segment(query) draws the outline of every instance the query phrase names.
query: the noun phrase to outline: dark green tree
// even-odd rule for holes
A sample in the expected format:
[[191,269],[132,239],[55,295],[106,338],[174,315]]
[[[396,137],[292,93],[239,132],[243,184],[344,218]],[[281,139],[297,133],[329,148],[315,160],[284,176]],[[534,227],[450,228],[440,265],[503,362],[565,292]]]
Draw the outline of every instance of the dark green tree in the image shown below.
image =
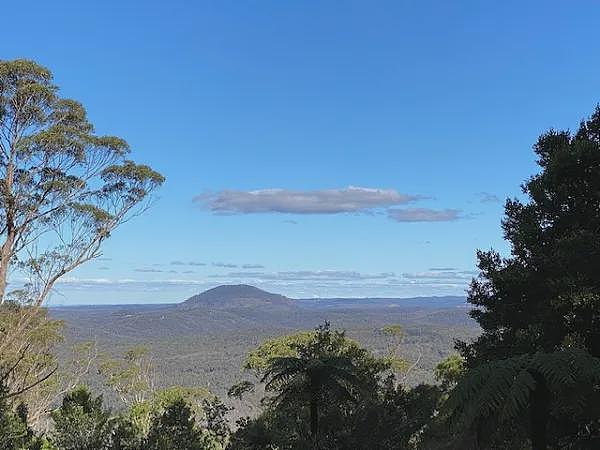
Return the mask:
[[[581,434],[581,421],[568,413],[578,398],[588,405],[578,405],[584,410],[597,399],[598,384],[594,357],[600,357],[600,278],[597,271],[600,266],[600,106],[589,119],[581,123],[576,133],[551,130],[540,137],[534,148],[541,171],[521,186],[529,201],[507,200],[502,227],[511,248],[510,256],[505,258],[495,251],[477,252],[480,275],[470,286],[468,300],[475,307],[470,314],[482,327],[482,335],[472,343],[458,342],[457,347],[466,361],[467,372],[457,388],[454,398],[460,398],[460,409],[452,400],[449,404],[463,411],[485,411],[484,398],[494,398],[490,406],[495,411],[517,411],[516,405],[529,410],[529,421],[511,422],[512,435],[528,436],[534,449],[543,449]],[[574,364],[572,354],[582,355],[578,361],[588,361],[592,373],[575,380],[571,385],[590,395],[559,397],[551,369],[562,374],[577,375],[568,364]],[[584,423],[585,433],[590,436],[598,433],[600,417],[591,412]],[[486,369],[490,378],[477,388],[477,380]],[[472,392],[469,396],[457,394],[466,391]],[[562,400],[572,401],[568,407]]]
[[114,419],[108,450],[144,450],[144,438],[143,431],[138,427],[136,423],[126,416],[121,416]]
[[209,399],[204,399],[202,403],[202,409],[204,413],[203,421],[203,427],[208,434],[223,447],[226,443],[230,433],[230,428],[226,415],[232,409],[227,406],[217,397],[214,397]]
[[51,416],[53,421],[54,428],[50,435],[52,443],[61,450],[102,450],[108,447],[113,427],[110,417],[110,412],[103,407],[102,395],[94,398],[87,388],[79,387],[65,395],[60,408],[52,412]]
[[321,437],[328,430],[321,430],[320,425],[324,411],[335,405],[338,418],[342,416],[344,405],[356,404],[370,387],[375,388],[378,382],[371,376],[371,370],[359,366],[351,354],[340,354],[340,349],[345,346],[345,338],[342,332],[332,331],[328,323],[318,328],[313,338],[297,347],[297,356],[275,357],[271,359],[262,379],[267,391],[275,392],[275,396],[271,399],[272,404],[289,407],[295,405],[299,408],[308,408],[310,437],[314,448],[323,448]]
[[196,423],[191,410],[184,400],[180,399],[170,404],[161,414],[155,418],[151,426],[144,448],[148,450],[204,450],[216,448],[213,441],[200,430]]
[[600,106],[591,117],[582,123],[576,133],[552,130],[542,135],[534,147],[541,172],[528,180],[522,187],[529,200],[525,203],[515,198],[506,202],[504,219],[502,225],[505,237],[511,245],[511,256],[503,259],[497,251],[478,251],[480,275],[470,286],[468,301],[476,307],[471,313],[483,329],[482,336],[470,345],[462,344],[460,348],[469,365],[488,360],[541,351],[551,352],[572,344],[582,345],[594,356],[600,356],[600,278],[597,271],[600,266]]
[[421,435],[435,415],[442,391],[436,386],[420,385],[411,389],[397,384],[391,375],[384,383],[375,401],[368,402],[358,409],[352,418],[352,425],[340,447],[345,449],[364,448],[375,450],[408,450],[416,449],[421,440]]
[[[0,394],[0,449],[5,450],[38,450],[41,446],[42,442],[34,434],[27,424],[27,409],[25,405],[20,403],[14,412],[4,398]],[[6,392],[6,388],[0,383],[0,393]]]

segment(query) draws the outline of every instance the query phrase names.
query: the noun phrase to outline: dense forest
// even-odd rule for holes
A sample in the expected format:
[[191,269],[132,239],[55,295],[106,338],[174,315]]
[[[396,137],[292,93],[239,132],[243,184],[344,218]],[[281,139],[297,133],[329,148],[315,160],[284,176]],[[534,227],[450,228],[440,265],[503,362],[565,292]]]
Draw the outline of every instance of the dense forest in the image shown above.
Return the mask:
[[[56,348],[63,338],[63,322],[50,317],[44,303],[57,280],[99,255],[102,243],[123,223],[143,211],[164,177],[150,168],[127,159],[128,143],[117,137],[96,135],[81,103],[61,98],[48,70],[31,61],[0,61],[0,183],[2,243],[0,250],[0,450],[35,449],[58,450],[225,449],[600,449],[600,140],[600,106],[573,132],[551,130],[540,136],[534,148],[540,171],[522,184],[524,199],[507,199],[502,229],[511,251],[506,257],[493,250],[477,252],[479,273],[468,290],[469,313],[482,330],[476,338],[455,341],[456,353],[436,364],[434,383],[408,384],[404,379],[413,362],[398,350],[406,330],[392,322],[380,330],[392,342],[386,355],[375,354],[326,321],[314,329],[266,339],[248,354],[241,368],[248,376],[228,389],[227,403],[203,386],[155,386],[152,374],[153,363],[144,347],[134,346],[119,357],[103,358],[95,370],[120,403],[120,408],[110,409],[100,394],[81,384],[97,357],[93,343],[79,344],[66,364],[58,364]],[[262,399],[254,412],[231,423],[231,408],[242,407],[248,395],[259,392]],[[16,270],[29,281],[13,289],[8,276]],[[36,240],[54,243],[48,250],[39,251]]]

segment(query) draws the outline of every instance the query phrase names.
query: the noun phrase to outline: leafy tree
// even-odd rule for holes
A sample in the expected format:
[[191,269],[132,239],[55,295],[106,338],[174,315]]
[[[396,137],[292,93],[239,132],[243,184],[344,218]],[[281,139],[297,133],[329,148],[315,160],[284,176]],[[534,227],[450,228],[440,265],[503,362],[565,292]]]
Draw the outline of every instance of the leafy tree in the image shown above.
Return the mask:
[[[551,430],[563,431],[556,419],[566,416],[575,423],[586,424],[600,417],[600,393],[596,387],[600,382],[600,360],[580,348],[550,353],[539,352],[532,355],[526,354],[484,364],[470,370],[452,392],[445,406],[452,416],[452,421],[457,427],[464,428],[475,426],[480,429],[484,424],[488,433],[492,422],[496,425],[491,428],[496,433],[510,427],[513,431],[522,429],[521,416],[530,416],[531,428],[522,432],[529,432],[533,450],[548,448]],[[592,441],[600,445],[600,436],[591,436],[589,427],[576,426],[580,448],[584,448],[584,441]],[[504,436],[486,436],[488,443]],[[560,434],[553,441],[560,441]],[[551,423],[556,426],[547,427]]]
[[127,415],[118,417],[113,420],[113,425],[108,446],[108,450],[144,450],[144,433]]
[[[21,403],[14,412],[4,399],[0,398],[0,449],[5,450],[36,450],[41,449],[42,441],[36,437],[31,429],[27,426],[27,409],[25,405]],[[0,392],[7,392],[7,388],[0,384]]]
[[253,419],[246,417],[238,419],[236,423],[237,427],[236,431],[231,435],[229,444],[227,450],[274,450],[280,448],[275,444],[275,440],[270,428],[265,419],[265,413],[260,416]]
[[177,400],[166,408],[164,412],[155,418],[150,429],[145,448],[149,450],[201,450],[218,449],[220,446],[209,436],[201,431],[195,422],[193,414],[188,405],[182,400]]
[[[0,61],[0,306],[10,301],[25,305],[18,322],[5,329],[0,329],[0,357],[17,342],[22,342],[24,332],[58,280],[86,262],[100,256],[102,244],[118,226],[145,209],[151,194],[165,179],[148,166],[137,164],[126,158],[130,148],[122,138],[96,135],[83,106],[76,101],[60,97],[49,70],[29,60]],[[25,284],[8,278],[14,276],[27,279]],[[7,292],[9,282],[18,288]]]
[[[40,309],[35,314],[31,314],[27,324],[22,330],[21,338],[10,345],[0,345],[3,349],[0,353],[0,376],[6,388],[3,394],[4,398],[11,398],[19,396],[21,401],[32,401],[40,392],[43,383],[47,381],[54,375],[58,368],[58,364],[52,352],[54,346],[62,340],[62,322],[49,319],[46,310]],[[20,305],[9,303],[0,306],[0,335],[10,333],[10,330],[19,326],[25,313]],[[28,392],[34,387],[39,388],[34,392]]]
[[393,377],[389,377],[384,384],[380,394],[375,400],[364,405],[354,416],[351,431],[345,438],[343,444],[340,448],[348,449],[361,448],[367,448],[375,450],[401,450],[416,449],[421,442],[423,432],[429,425],[436,414],[441,394],[441,390],[437,386],[420,385],[410,389],[395,383]]
[[247,370],[252,370],[263,377],[265,370],[270,368],[273,361],[282,357],[290,357],[295,358],[299,356],[301,351],[309,351],[312,347],[316,351],[326,352],[330,355],[349,358],[356,367],[364,382],[370,381],[374,388],[380,380],[381,373],[390,369],[390,358],[378,358],[374,356],[357,342],[347,337],[343,331],[331,329],[330,324],[326,322],[314,331],[304,331],[267,340],[254,350],[249,353],[242,367]]
[[52,443],[62,450],[101,450],[108,447],[113,425],[110,419],[110,412],[104,409],[102,395],[94,398],[86,387],[80,387],[65,395],[60,408],[52,412],[51,416],[54,424],[54,429],[50,434]]
[[156,390],[150,399],[135,403],[128,409],[127,418],[140,432],[144,436],[148,434],[153,417],[159,416],[171,405],[179,401],[183,401],[190,407],[193,414],[196,419],[200,418],[204,415],[204,411],[202,401],[210,396],[210,392],[204,388],[194,387],[171,386],[166,388]]
[[155,373],[154,364],[148,348],[142,345],[133,347],[126,351],[122,358],[108,358],[103,361],[99,368],[99,373],[106,379],[106,384],[114,390],[124,405],[129,407],[135,404],[144,402],[153,396],[155,391]]
[[437,365],[434,369],[434,376],[437,381],[441,383],[443,390],[447,391],[455,386],[458,381],[462,378],[465,372],[465,361],[463,357],[458,354],[452,354]]
[[[485,434],[501,435],[500,428],[522,409],[530,411],[526,427],[511,427],[513,437],[519,429],[530,436],[533,449],[546,449],[548,445],[600,434],[600,412],[592,410],[582,414],[596,399],[600,383],[596,358],[600,356],[600,284],[597,272],[600,262],[600,106],[589,119],[581,123],[576,133],[552,130],[542,135],[534,147],[542,171],[528,180],[522,187],[528,203],[515,199],[506,201],[503,231],[512,248],[510,256],[504,259],[496,251],[478,252],[480,275],[470,285],[468,301],[476,307],[470,313],[482,327],[482,335],[472,343],[458,342],[457,347],[466,361],[467,372],[450,397],[448,404],[454,414],[468,423],[498,414],[497,429],[487,429]],[[571,390],[568,395],[563,392],[565,386]],[[505,446],[510,444],[501,436]]]
[[[328,405],[336,404],[341,411],[343,403],[355,403],[365,390],[376,385],[376,381],[367,378],[371,371],[357,365],[353,356],[358,356],[353,352],[347,353],[348,345],[342,332],[332,331],[328,323],[320,327],[307,343],[297,346],[297,356],[272,357],[261,381],[266,382],[265,390],[277,392],[271,402],[276,405],[308,407],[310,436],[313,448],[322,448],[320,424],[323,409]],[[359,351],[362,360],[366,359],[364,353]],[[378,366],[378,370],[385,366]]]
[[[63,340],[63,321],[51,319],[46,308],[40,308],[30,319],[22,335],[22,339],[5,348],[4,353],[0,355],[0,376],[7,388],[4,396],[12,406],[22,403],[27,405],[27,415],[28,425],[39,431],[47,431],[48,413],[62,398],[64,394],[76,387],[80,382],[81,378],[88,373],[95,358],[96,346],[90,343],[74,344],[70,357],[64,358],[61,367],[53,351]],[[0,306],[0,329],[7,330],[19,323],[22,318],[23,307],[13,303],[6,303]]]
[[388,357],[392,370],[398,375],[403,375],[403,379],[411,367],[405,359],[400,356],[401,346],[404,341],[406,334],[401,325],[395,324],[383,327],[382,332],[389,338],[388,349]]
[[230,428],[226,416],[231,409],[222,403],[218,397],[214,397],[209,399],[204,399],[202,403],[202,408],[204,413],[203,422],[204,428],[214,440],[224,447],[230,434]]
[[482,336],[470,345],[462,344],[460,350],[470,366],[482,361],[541,351],[552,352],[572,343],[577,343],[587,348],[593,356],[600,356],[600,284],[597,271],[600,263],[600,105],[588,120],[581,123],[576,133],[552,130],[542,135],[534,147],[542,171],[528,180],[522,187],[529,200],[526,204],[517,199],[507,200],[505,208],[505,217],[502,223],[505,237],[511,245],[511,257],[503,258],[495,251],[478,252],[480,275],[470,286],[468,301],[476,307],[471,313],[483,330]]

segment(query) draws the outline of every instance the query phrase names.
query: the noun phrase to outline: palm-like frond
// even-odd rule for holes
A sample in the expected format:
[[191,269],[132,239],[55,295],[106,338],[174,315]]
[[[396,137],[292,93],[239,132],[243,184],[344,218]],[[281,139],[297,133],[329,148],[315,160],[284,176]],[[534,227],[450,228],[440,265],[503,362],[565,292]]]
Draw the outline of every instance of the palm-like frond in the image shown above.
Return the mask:
[[568,409],[574,412],[581,410],[586,401],[585,396],[587,390],[600,382],[600,359],[593,357],[588,353],[578,348],[550,353],[539,352],[532,355],[522,355],[508,359],[491,362],[470,370],[462,381],[451,393],[445,405],[446,411],[453,421],[467,426],[479,419],[495,417],[501,422],[507,422],[521,414],[529,406],[531,393],[536,387],[535,373],[541,375],[554,400],[556,408]]

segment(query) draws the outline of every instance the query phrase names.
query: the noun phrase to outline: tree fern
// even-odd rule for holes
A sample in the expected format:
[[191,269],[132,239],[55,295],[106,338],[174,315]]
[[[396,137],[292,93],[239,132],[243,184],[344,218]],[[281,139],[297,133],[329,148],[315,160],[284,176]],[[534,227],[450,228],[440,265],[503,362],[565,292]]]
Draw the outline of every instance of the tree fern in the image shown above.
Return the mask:
[[506,359],[490,362],[471,369],[451,393],[445,405],[445,412],[450,419],[451,426],[467,428],[483,421],[494,421],[500,426],[519,418],[533,407],[532,394],[543,384],[549,395],[551,414],[560,415],[566,414],[576,416],[582,413],[592,399],[595,387],[600,383],[600,359],[593,357],[584,350],[574,348],[550,353],[526,354]]

